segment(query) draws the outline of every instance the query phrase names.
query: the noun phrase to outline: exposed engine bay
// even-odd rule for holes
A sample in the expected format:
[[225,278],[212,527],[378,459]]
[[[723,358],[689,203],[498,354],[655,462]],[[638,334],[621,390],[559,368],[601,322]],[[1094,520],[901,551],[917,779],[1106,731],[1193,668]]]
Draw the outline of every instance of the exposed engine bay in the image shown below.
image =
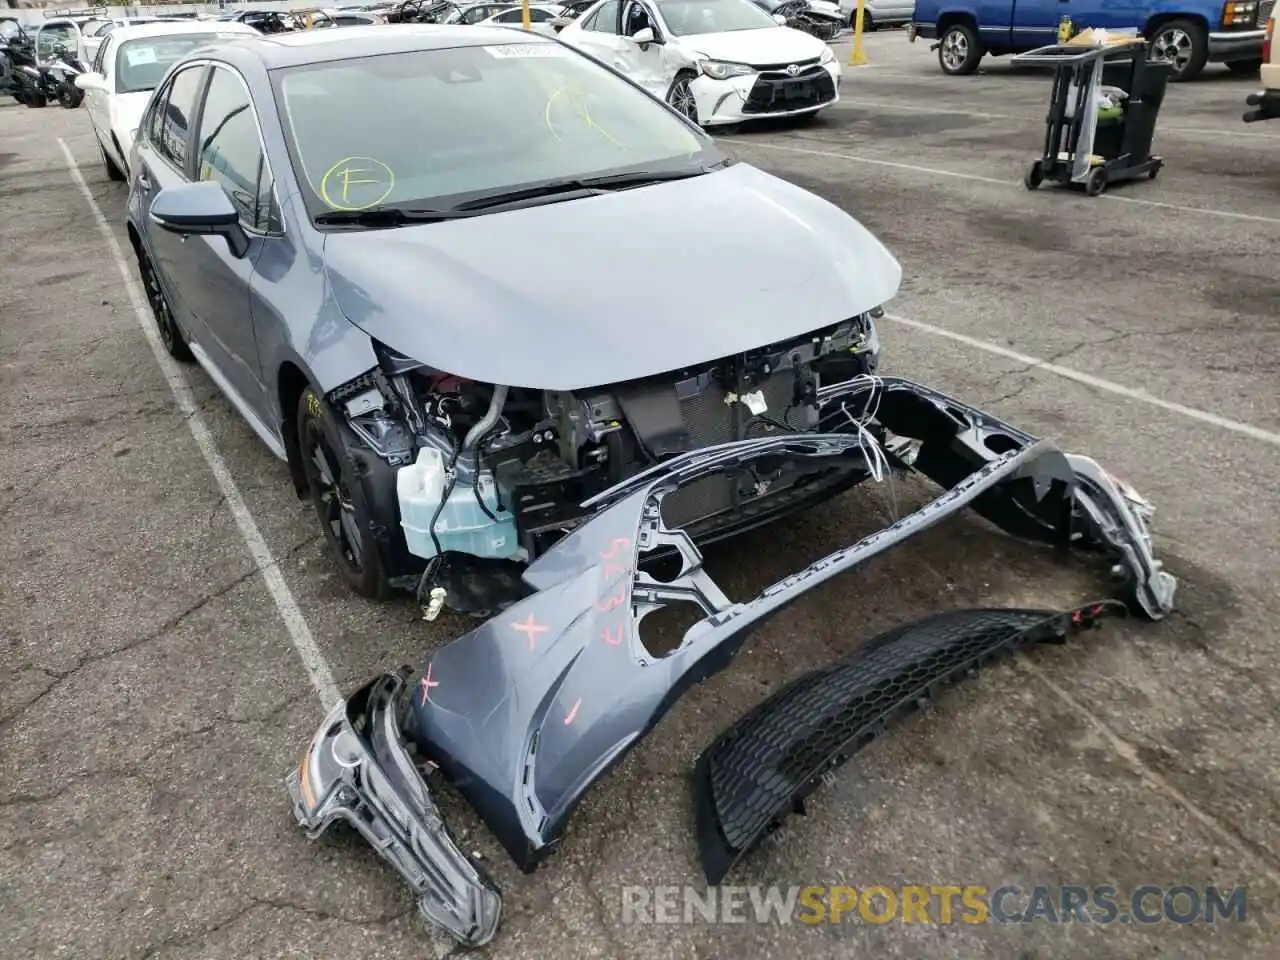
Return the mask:
[[[433,369],[377,344],[379,367],[332,391],[327,400],[344,416],[357,442],[378,456],[386,469],[365,471],[365,485],[380,486],[373,499],[396,506],[404,544],[387,542],[384,560],[392,584],[417,590],[425,602],[433,594],[456,609],[485,613],[517,600],[522,590],[511,582],[518,566],[531,562],[592,514],[582,505],[593,496],[669,458],[732,441],[812,431],[819,427],[821,389],[876,370],[879,350],[873,314],[868,313],[777,344],[662,375],[580,391],[551,391],[481,383]],[[703,542],[768,521],[819,494],[830,495],[863,478],[846,464],[818,464],[781,456],[740,471],[711,476],[674,494],[664,505],[664,518]],[[394,540],[395,530],[382,530],[383,539]]]

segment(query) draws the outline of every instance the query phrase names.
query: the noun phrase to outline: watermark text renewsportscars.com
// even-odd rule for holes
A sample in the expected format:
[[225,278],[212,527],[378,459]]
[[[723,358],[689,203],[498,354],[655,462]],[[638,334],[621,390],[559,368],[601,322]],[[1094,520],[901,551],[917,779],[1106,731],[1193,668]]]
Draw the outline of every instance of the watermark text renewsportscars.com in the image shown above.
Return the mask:
[[623,924],[738,923],[789,924],[793,922],[813,925],[842,922],[930,924],[1037,923],[1135,924],[1245,922],[1247,909],[1247,887],[1140,885],[1125,891],[1112,884],[1036,886],[963,884],[887,885],[727,886],[700,888],[689,886],[623,886],[621,893],[621,916]]

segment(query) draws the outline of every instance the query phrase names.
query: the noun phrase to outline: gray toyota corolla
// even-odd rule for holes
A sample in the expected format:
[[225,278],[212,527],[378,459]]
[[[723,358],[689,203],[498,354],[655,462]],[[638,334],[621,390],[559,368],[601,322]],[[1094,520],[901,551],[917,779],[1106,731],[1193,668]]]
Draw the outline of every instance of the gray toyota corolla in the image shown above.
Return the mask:
[[[1096,549],[1109,559],[1130,609],[1157,620],[1171,610],[1176,583],[1152,555],[1149,503],[1086,457],[1065,453],[996,417],[908,379],[878,376],[875,319],[899,287],[899,264],[859,223],[819,197],[729,158],[676,112],[609,68],[553,40],[508,30],[403,25],[244,40],[194,53],[173,67],[144,115],[132,168],[128,227],[164,343],[174,358],[198,360],[312,499],[345,581],[365,596],[414,589],[429,619],[446,606],[488,618],[412,668],[375,678],[332,709],[286,782],[296,819],[315,837],[336,820],[348,821],[411,886],[424,916],[471,946],[493,938],[503,909],[494,882],[451,838],[422,773],[432,767],[453,780],[520,866],[530,870],[561,842],[569,816],[588,788],[646,734],[686,689],[722,669],[755,627],[814,589],[967,507],[1021,539]],[[812,674],[747,717],[700,758],[694,782],[701,861],[713,884],[821,779],[893,718],[1002,651],[1097,618],[1104,603],[1059,616],[1040,611],[970,611],[904,628],[868,645],[870,658]],[[732,600],[705,569],[697,544],[824,502],[854,484],[912,470],[936,482],[942,495],[743,600]],[[663,650],[640,628],[647,615],[682,604],[699,618]]]
[[[586,498],[672,455],[734,440],[816,428],[820,385],[873,370],[878,350],[872,312],[897,291],[901,268],[879,242],[843,211],[798,187],[726,157],[711,139],[629,80],[555,40],[510,29],[400,25],[245,40],[207,48],[174,65],[141,123],[129,202],[130,234],[164,343],[175,358],[199,361],[272,451],[289,462],[299,494],[313,497],[344,580],[361,595],[380,596],[396,587],[438,589],[453,608],[488,609],[508,599],[510,575],[584,520]],[[843,489],[860,475],[851,466],[782,461],[737,479],[713,478],[671,499],[667,516],[702,540],[727,535]]]

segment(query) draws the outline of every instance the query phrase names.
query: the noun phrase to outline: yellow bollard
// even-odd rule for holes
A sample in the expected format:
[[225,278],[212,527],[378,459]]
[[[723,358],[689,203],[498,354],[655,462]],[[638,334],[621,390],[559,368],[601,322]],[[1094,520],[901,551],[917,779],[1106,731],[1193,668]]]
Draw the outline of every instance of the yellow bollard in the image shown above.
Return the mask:
[[866,65],[868,61],[862,46],[862,39],[864,20],[864,0],[857,0],[852,49],[849,64],[853,66]]
[[522,25],[524,30],[531,30],[531,18],[529,0],[522,0]]

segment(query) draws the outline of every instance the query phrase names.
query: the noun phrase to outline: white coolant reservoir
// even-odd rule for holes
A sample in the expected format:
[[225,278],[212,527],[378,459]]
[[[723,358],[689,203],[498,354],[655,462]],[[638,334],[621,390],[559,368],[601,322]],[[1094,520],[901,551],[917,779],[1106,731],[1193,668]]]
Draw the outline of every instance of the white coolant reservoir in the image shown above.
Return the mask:
[[397,490],[403,531],[408,549],[417,556],[429,559],[437,554],[432,535],[432,520],[444,499],[444,505],[434,523],[434,532],[442,551],[457,551],[481,557],[512,558],[521,554],[513,515],[500,507],[496,486],[491,475],[483,472],[472,481],[459,479],[445,498],[448,479],[443,452],[433,447],[423,446],[413,464],[400,468],[397,474]]

